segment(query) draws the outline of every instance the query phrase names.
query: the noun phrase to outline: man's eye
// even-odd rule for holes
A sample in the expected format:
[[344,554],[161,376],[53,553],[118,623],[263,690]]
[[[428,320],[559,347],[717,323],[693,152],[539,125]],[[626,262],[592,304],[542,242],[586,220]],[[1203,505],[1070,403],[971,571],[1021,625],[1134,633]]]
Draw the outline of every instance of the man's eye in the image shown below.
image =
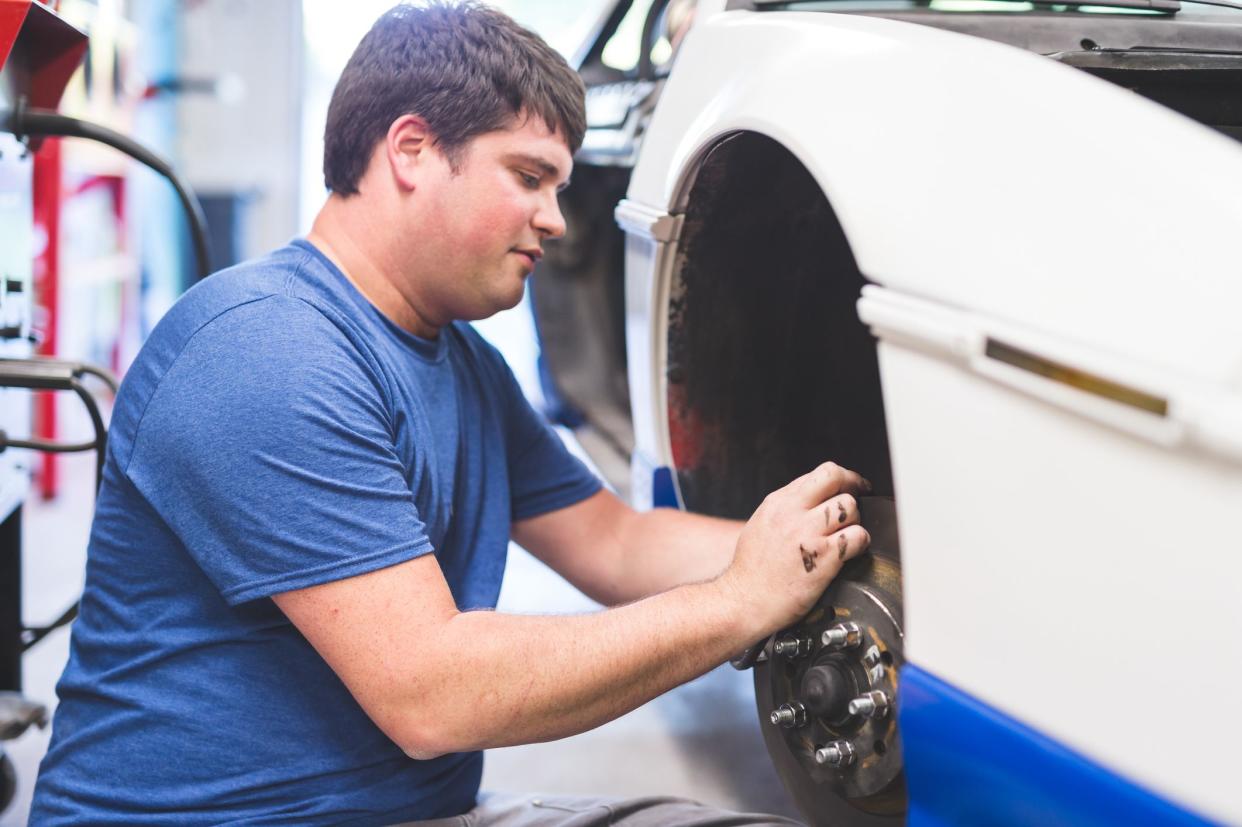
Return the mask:
[[524,185],[529,188],[534,189],[538,188],[540,181],[538,177],[520,171],[518,174]]

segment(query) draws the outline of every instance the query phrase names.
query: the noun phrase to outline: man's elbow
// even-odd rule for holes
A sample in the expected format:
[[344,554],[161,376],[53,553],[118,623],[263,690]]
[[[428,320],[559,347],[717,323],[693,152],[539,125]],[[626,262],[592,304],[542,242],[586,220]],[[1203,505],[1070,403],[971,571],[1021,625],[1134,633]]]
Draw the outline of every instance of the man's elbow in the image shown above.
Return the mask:
[[424,761],[431,760],[450,753],[415,745],[402,745],[402,750],[408,757],[415,760]]
[[430,760],[444,755],[477,749],[478,745],[467,743],[464,739],[449,732],[443,724],[432,723],[436,716],[408,714],[388,717],[387,721],[377,722],[386,735],[409,757],[416,760]]
[[385,727],[386,735],[411,759],[423,761],[432,759],[463,750],[455,748],[449,744],[440,736],[421,730],[415,730],[411,727],[406,726],[397,731]]

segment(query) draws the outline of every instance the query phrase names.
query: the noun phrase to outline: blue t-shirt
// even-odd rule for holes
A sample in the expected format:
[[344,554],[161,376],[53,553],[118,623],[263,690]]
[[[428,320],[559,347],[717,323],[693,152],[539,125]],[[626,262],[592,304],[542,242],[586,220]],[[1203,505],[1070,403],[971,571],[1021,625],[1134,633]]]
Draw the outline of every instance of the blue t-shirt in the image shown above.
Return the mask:
[[482,753],[453,754],[426,761],[411,760],[373,724],[333,672],[270,599],[270,595],[354,576],[434,552],[460,609],[494,608],[501,583],[511,522],[568,506],[597,492],[601,484],[562,444],[525,400],[501,356],[467,324],[452,324],[433,341],[414,337],[385,318],[312,244],[299,240],[265,258],[221,272],[188,291],[159,324],[126,376],[114,409],[104,478],[91,535],[81,615],[73,626],[70,659],[60,682],[51,746],[39,770],[32,824],[385,823],[457,815],[473,807],[482,769]]

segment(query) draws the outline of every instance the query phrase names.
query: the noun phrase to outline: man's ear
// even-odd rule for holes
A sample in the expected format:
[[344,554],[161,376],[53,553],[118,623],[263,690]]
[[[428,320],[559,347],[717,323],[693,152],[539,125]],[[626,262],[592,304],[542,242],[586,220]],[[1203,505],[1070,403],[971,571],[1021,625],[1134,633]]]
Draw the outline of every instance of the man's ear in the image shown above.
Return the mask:
[[386,135],[384,145],[385,154],[394,180],[401,189],[411,191],[415,189],[418,175],[421,170],[425,169],[432,153],[433,138],[425,121],[417,115],[409,114],[400,117],[391,124]]

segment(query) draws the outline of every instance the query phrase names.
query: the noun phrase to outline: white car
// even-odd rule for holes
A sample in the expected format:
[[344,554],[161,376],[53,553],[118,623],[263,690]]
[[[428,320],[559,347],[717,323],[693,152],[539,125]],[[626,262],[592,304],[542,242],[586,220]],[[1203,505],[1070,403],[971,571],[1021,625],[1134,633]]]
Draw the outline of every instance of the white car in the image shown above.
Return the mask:
[[[1088,6],[982,0],[701,1],[696,8],[641,3],[612,6],[581,61],[591,125],[564,203],[571,235],[549,252],[532,289],[550,387],[600,465],[633,501],[745,518],[765,493],[827,458],[863,472],[881,495],[864,506],[877,553],[850,568],[803,623],[765,644],[756,669],[757,696],[775,766],[812,823],[1011,824],[1242,823],[1242,786],[1236,779],[1242,708],[1230,695],[1242,674],[1242,188],[1242,5],[1164,0],[1109,0]],[[632,66],[607,58],[627,24],[647,12]]]

